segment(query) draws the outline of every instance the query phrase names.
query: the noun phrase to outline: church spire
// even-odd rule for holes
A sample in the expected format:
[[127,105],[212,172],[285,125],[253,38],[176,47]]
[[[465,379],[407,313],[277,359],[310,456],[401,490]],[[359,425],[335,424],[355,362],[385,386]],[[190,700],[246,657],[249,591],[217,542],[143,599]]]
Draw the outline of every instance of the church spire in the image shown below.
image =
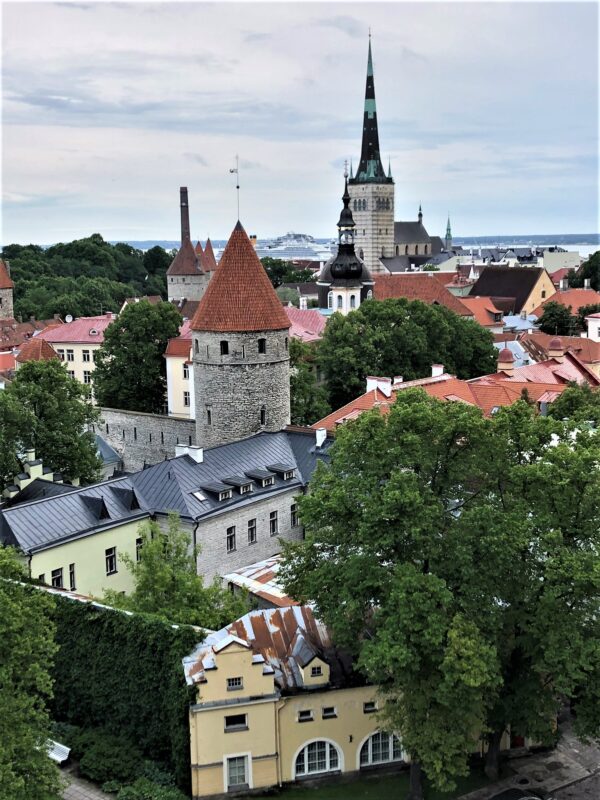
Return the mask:
[[419,206],[418,217],[418,221],[421,225],[423,216],[422,210],[422,207],[420,203]]
[[446,250],[450,250],[452,246],[452,236],[450,218],[448,214],[447,225],[445,239],[445,246]]
[[354,181],[358,183],[366,182],[383,183],[390,183],[394,180],[386,175],[380,155],[377,117],[375,97],[373,65],[371,43],[371,39],[369,34],[367,73],[365,93],[363,129],[363,135],[360,161]]

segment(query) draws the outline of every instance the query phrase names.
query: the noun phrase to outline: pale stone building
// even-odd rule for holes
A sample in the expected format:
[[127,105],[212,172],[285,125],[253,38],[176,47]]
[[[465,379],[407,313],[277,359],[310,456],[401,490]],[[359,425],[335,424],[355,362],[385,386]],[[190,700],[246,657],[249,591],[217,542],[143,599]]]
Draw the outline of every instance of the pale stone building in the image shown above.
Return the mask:
[[14,315],[13,308],[13,296],[14,284],[10,276],[9,264],[0,258],[0,319],[13,319]]

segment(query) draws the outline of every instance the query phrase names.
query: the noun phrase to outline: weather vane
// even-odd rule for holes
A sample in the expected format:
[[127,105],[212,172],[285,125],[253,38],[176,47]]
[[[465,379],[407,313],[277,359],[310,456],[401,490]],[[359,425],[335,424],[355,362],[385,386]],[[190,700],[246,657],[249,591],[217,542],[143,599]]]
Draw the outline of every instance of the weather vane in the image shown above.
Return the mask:
[[344,177],[347,178],[348,178],[348,159],[344,160]]
[[230,168],[229,172],[236,175],[236,180],[237,202],[237,217],[239,222],[240,216],[240,196],[239,189],[240,191],[239,178],[239,158],[237,154],[235,158],[236,160],[236,168]]

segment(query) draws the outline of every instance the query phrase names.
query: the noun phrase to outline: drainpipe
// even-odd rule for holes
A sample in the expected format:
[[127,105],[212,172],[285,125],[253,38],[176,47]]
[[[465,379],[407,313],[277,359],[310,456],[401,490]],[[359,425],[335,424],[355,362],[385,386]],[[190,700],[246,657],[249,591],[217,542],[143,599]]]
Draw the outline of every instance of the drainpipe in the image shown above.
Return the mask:
[[281,728],[279,715],[285,704],[281,699],[280,701],[275,703],[275,721],[276,753],[276,769],[278,785],[281,787],[283,782],[282,777],[281,751],[280,732]]

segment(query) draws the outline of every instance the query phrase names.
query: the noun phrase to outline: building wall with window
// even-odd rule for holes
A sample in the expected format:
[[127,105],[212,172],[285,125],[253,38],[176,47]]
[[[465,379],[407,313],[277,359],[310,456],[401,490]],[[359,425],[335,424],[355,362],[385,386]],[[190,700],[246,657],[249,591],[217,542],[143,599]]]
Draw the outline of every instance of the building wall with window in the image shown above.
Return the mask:
[[[190,357],[167,355],[166,359],[167,402],[169,415],[193,420],[195,416],[193,365],[190,361]],[[191,340],[190,342],[190,356],[191,354]]]
[[[197,543],[200,547],[200,553],[198,557],[198,572],[208,581],[256,561],[264,559],[281,552],[280,538],[290,541],[303,539],[303,529],[293,511],[298,493],[298,485],[286,492],[277,494],[259,501],[251,502],[201,521],[196,532]],[[235,546],[233,550],[228,548],[228,532],[229,528],[235,528]],[[249,541],[248,522],[255,520],[255,542]],[[272,514],[276,514],[277,530],[271,534]]]
[[[92,530],[89,534],[67,542],[53,546],[31,555],[31,576],[36,579],[43,575],[45,584],[53,585],[52,575],[58,570],[62,570],[62,588],[71,589],[83,594],[101,598],[107,588],[129,593],[133,588],[132,574],[118,558],[125,553],[136,559],[136,541],[139,536],[138,524],[149,515],[143,514],[134,521],[128,521],[104,530]],[[112,570],[112,551],[115,547],[116,571]],[[74,586],[70,580],[70,565],[74,565]]]
[[97,344],[86,344],[72,343],[64,342],[51,343],[59,357],[73,377],[82,383],[88,384],[92,384],[93,380],[93,374],[95,367],[95,354],[101,346]]

